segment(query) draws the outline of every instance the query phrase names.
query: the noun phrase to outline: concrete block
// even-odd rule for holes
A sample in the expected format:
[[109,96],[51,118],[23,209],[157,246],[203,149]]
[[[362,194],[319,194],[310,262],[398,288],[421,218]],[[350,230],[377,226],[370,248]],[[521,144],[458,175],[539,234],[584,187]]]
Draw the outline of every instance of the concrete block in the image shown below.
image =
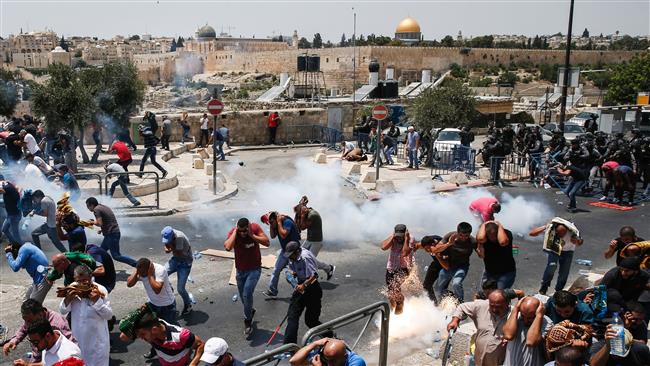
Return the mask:
[[196,143],[194,142],[189,142],[184,145],[186,146],[188,150],[194,149],[196,147]]
[[[221,179],[217,179],[216,182],[217,188],[217,192],[221,192],[225,190],[225,184]],[[212,178],[209,178],[207,182],[207,186],[209,191],[212,192],[213,188],[213,182]]]
[[346,175],[361,174],[361,165],[357,163],[353,163],[355,164],[346,164],[344,168],[344,174]]
[[207,150],[205,149],[201,149],[197,151],[202,159],[206,159],[209,158],[209,154]]
[[194,186],[189,185],[185,185],[183,186],[179,186],[178,189],[178,200],[181,201],[187,202],[191,202],[196,200],[195,192],[196,190]]
[[467,184],[468,180],[467,175],[463,172],[451,172],[450,175],[449,179],[447,181],[450,183],[456,184],[458,185]]
[[196,169],[204,169],[204,162],[203,160],[199,158],[195,158],[194,160],[193,158],[193,168]]
[[172,155],[175,157],[179,156],[185,152],[186,151],[186,147],[182,145],[180,146],[178,146],[171,149]]
[[197,153],[195,153],[191,155],[191,157],[192,161],[196,159],[202,159],[201,155]]
[[206,163],[205,166],[205,173],[210,176],[213,174],[213,164],[211,163]]
[[376,181],[376,186],[375,190],[380,193],[395,193],[396,191],[394,184],[392,180],[387,180],[381,179]]
[[327,158],[326,154],[322,153],[317,153],[314,158],[314,162],[318,163],[319,164],[326,164],[327,162]]
[[490,169],[486,167],[484,167],[478,169],[478,175],[479,179],[488,180],[490,179],[491,175]]
[[318,151],[321,153],[325,154],[327,153],[327,149],[326,148],[322,148]]
[[363,174],[360,181],[362,183],[375,183],[376,175],[377,174],[373,171],[370,171]]
[[222,181],[224,184],[228,182],[227,181],[226,176],[221,172],[223,171],[217,170],[217,179]]

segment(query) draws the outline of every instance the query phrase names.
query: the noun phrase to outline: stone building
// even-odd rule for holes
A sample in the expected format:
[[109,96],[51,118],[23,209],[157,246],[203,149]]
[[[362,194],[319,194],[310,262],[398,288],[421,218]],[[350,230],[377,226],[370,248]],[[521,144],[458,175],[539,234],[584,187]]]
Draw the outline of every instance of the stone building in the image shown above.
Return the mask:
[[216,51],[226,50],[248,52],[288,50],[290,47],[287,42],[281,41],[274,41],[273,39],[243,38],[236,38],[222,33],[218,38],[214,28],[206,24],[198,29],[195,34],[195,39],[189,39],[184,42],[184,51],[189,52],[195,52],[203,55]]
[[59,46],[56,46],[52,51],[48,52],[19,53],[15,53],[12,55],[13,61],[13,65],[17,67],[30,68],[47,68],[50,64],[61,63],[59,64],[71,65],[71,61],[72,59],[70,53],[66,51]]
[[410,17],[407,17],[400,22],[397,27],[395,33],[395,39],[400,41],[407,45],[411,45],[420,41],[422,38],[421,28],[416,20]]

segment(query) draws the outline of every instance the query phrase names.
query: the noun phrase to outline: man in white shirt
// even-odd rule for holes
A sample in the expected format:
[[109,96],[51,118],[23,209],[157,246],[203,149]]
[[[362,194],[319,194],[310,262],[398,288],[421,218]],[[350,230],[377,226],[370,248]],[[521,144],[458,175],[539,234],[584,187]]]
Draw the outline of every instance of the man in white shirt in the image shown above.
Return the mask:
[[91,270],[86,265],[78,265],[74,271],[75,282],[69,286],[75,286],[80,289],[69,290],[60,304],[60,311],[62,315],[71,314],[72,334],[77,339],[83,360],[86,366],[105,366],[109,364],[110,341],[108,325],[107,321],[111,319],[113,314],[106,288],[99,284],[93,282]]
[[[127,280],[127,287],[133,287],[140,280],[143,284],[149,300],[148,304],[153,311],[157,314],[157,317],[171,324],[177,324],[176,317],[176,303],[175,298],[171,284],[169,280],[167,269],[162,265],[152,262],[146,258],[140,258],[136,264],[135,271],[131,274]],[[156,352],[152,346],[149,353],[144,356],[148,359],[156,357]]]
[[46,176],[52,175],[54,172],[53,168],[46,163],[41,157],[29,153],[25,155],[25,160],[32,165],[33,165],[39,169],[41,173],[45,175]]
[[[124,196],[135,206],[139,206],[141,205],[140,201],[135,198],[129,191],[127,186],[128,180],[128,175],[118,175],[116,180],[111,184],[109,191],[109,196],[113,197],[115,189],[119,185],[122,191]],[[109,162],[108,161],[104,168],[107,173],[124,173],[126,172],[123,166],[115,162],[113,163]]]
[[[81,359],[81,352],[78,346],[68,339],[57,330],[53,330],[52,327],[47,319],[40,319],[32,323],[28,326],[27,333],[30,341],[42,354],[42,364],[45,366],[51,366],[60,361],[72,358]],[[29,364],[27,360],[20,359],[13,362],[15,366],[26,366]]]
[[24,129],[20,131],[19,135],[22,140],[23,144],[27,149],[30,154],[40,156],[42,157],[42,153],[33,135],[29,133],[25,130]]
[[[205,147],[208,145],[210,136],[209,132],[210,126],[210,121],[207,115],[208,114],[204,114],[200,121],[201,125],[200,126],[200,134],[198,147]],[[203,142],[204,140],[205,138],[205,143]]]

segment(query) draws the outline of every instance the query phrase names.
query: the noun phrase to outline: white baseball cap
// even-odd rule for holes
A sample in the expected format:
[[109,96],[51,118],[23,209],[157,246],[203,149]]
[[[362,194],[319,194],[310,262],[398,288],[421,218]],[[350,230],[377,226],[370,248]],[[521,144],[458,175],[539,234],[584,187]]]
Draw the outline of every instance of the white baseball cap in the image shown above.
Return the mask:
[[228,345],[224,339],[216,337],[214,337],[207,340],[204,346],[203,354],[199,360],[211,364],[215,363],[218,359],[227,353],[228,349]]

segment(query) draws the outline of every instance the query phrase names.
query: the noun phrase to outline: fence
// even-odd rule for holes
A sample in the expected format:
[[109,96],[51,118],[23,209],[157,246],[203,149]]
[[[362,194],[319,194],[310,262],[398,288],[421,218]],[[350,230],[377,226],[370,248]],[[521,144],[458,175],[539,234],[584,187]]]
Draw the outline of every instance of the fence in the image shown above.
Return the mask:
[[[104,191],[102,185],[102,178],[100,174],[96,173],[79,173],[74,175],[75,179],[76,179],[80,189],[88,191],[92,191],[98,189],[99,194],[102,195]],[[91,185],[91,183],[95,183],[93,182],[97,181],[97,187]]]
[[476,168],[476,150],[462,145],[441,143],[433,142],[431,150],[432,155],[431,164],[431,175],[434,176],[448,174],[453,171],[463,171],[470,175],[474,175]]
[[[107,173],[104,177],[104,186],[106,189],[106,194],[121,202],[128,198],[129,204],[124,206],[129,207],[133,204],[128,196],[129,193],[133,194],[128,190],[128,184],[131,176],[135,176],[142,181],[153,178],[154,183],[148,183],[142,184],[142,182],[136,187],[140,203],[137,207],[144,208],[154,208],[158,209],[160,206],[160,177],[157,171],[145,171],[143,172],[119,172],[121,173],[111,172]],[[122,190],[122,197],[116,197],[113,193],[119,185]],[[150,194],[155,193],[154,202],[152,202],[146,197],[152,195]],[[114,177],[118,178],[113,182],[109,189],[109,180]],[[144,204],[140,201],[144,200]],[[155,191],[151,192],[153,188]]]
[[257,366],[269,364],[275,362],[275,365],[278,365],[281,361],[290,357],[298,351],[300,347],[294,343],[290,343],[277,348],[246,360],[243,362],[247,366]]

